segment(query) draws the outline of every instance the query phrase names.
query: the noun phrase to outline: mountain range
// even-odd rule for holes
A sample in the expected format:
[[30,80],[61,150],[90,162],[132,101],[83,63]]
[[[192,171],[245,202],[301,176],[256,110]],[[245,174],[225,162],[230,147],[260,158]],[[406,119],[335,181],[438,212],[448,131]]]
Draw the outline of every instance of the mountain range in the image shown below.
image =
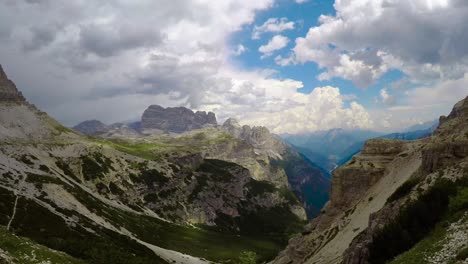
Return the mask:
[[[28,247],[13,246],[14,250],[0,242],[0,260],[9,263],[28,263],[29,259],[57,263],[173,263],[236,262],[244,254],[248,255],[253,252],[259,261],[271,260],[286,243],[290,235],[301,230],[308,217],[316,215],[328,198],[330,182],[324,174],[279,138],[263,127],[240,126],[233,118],[218,126],[214,113],[194,112],[185,108],[164,108],[152,105],[143,113],[141,123],[105,125],[98,121],[85,122],[75,128],[81,132],[64,127],[25,99],[0,67],[0,197],[0,220],[1,232],[10,235],[10,242],[27,243]],[[37,245],[37,251],[29,251]]]
[[366,141],[370,139],[377,138],[397,139],[406,140],[413,140],[429,136],[434,131],[438,124],[438,119],[409,127],[398,133],[392,133],[388,134],[369,130],[349,130],[338,128],[325,131],[319,131],[310,133],[296,134],[285,134],[281,137],[297,150],[319,167],[330,173],[334,169],[344,164],[351,159],[351,157],[361,151]]

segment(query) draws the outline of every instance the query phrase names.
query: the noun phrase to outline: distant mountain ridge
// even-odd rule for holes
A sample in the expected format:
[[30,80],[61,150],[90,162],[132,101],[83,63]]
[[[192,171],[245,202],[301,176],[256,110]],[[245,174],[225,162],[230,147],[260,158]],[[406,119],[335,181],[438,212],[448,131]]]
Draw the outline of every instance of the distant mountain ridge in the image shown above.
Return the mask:
[[338,128],[325,131],[320,131],[307,134],[289,135],[283,135],[284,140],[291,144],[296,150],[303,154],[314,163],[318,166],[329,172],[337,167],[342,165],[349,161],[353,155],[357,154],[363,148],[365,141],[375,138],[397,139],[404,140],[413,140],[429,136],[437,127],[439,121],[435,120],[409,127],[402,132],[398,133],[384,134],[384,133],[367,130],[347,130]]
[[171,107],[165,108],[158,105],[150,105],[143,113],[140,121],[131,123],[116,123],[108,125],[98,120],[88,120],[80,123],[73,127],[73,129],[87,135],[109,137],[139,137],[154,134],[167,134],[174,133],[178,134],[206,127],[213,127],[218,125],[215,114],[212,112],[196,111],[196,112],[184,107]]
[[352,146],[358,142],[362,142],[368,139],[382,135],[381,133],[376,132],[369,130],[349,130],[338,128],[329,130],[313,132],[308,134],[288,135],[283,135],[285,141],[296,147],[298,151],[302,153],[313,162],[327,171],[330,172],[338,166],[338,161],[354,152],[354,149],[349,150]]
[[215,114],[212,112],[208,112],[200,111],[194,112],[191,110],[184,107],[172,107],[164,108],[158,105],[150,105],[144,112],[141,119],[141,129],[143,133],[154,133],[154,131],[181,133],[196,129],[199,129],[208,126],[216,126],[217,122]]

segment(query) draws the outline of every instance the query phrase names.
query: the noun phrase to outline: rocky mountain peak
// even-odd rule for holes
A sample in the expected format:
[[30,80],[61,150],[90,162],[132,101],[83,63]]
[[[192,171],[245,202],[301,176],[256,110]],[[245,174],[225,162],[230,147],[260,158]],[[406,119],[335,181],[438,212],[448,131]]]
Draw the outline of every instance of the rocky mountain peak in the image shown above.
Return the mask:
[[238,128],[240,129],[241,127],[238,121],[234,118],[229,118],[223,123],[223,127],[227,127],[226,128],[230,127],[234,128]]
[[26,99],[24,97],[21,92],[19,92],[14,83],[10,80],[8,78],[1,65],[0,66],[0,102],[8,102],[25,103]]
[[452,110],[448,116],[441,116],[439,120],[439,125],[434,133],[435,134],[441,136],[445,136],[456,134],[460,135],[468,131],[468,95],[466,98],[460,101],[454,106]]
[[456,104],[454,106],[451,112],[447,117],[443,116],[440,117],[440,121],[439,123],[441,124],[447,120],[449,119],[453,119],[464,115],[468,115],[468,95],[466,98],[460,101]]
[[141,126],[142,130],[146,133],[150,133],[153,131],[180,133],[209,126],[216,126],[217,124],[215,113],[210,112],[200,111],[194,112],[191,110],[184,107],[172,107],[164,108],[158,105],[150,105],[144,112],[142,117]]
[[251,128],[251,127],[247,126],[243,126],[243,133],[250,143],[254,145],[262,145],[272,137],[272,136],[267,128],[262,126],[255,126]]
[[260,126],[256,126],[252,127],[248,125],[241,126],[236,119],[232,118],[228,118],[222,126],[222,130],[227,133],[237,138],[241,139],[250,144],[258,150],[266,151],[275,156],[282,152],[286,149],[285,145],[282,140],[275,135],[270,133],[267,127]]
[[1,65],[0,66],[0,80],[4,79],[8,79],[5,72],[4,71]]
[[223,123],[222,128],[225,132],[237,138],[241,138],[242,131],[242,127],[241,126],[236,119],[232,118],[229,118]]

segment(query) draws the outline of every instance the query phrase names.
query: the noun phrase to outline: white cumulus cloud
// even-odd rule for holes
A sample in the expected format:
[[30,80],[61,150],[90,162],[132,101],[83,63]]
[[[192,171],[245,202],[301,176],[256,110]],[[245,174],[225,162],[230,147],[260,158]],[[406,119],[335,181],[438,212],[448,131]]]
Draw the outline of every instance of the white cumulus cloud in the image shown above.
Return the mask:
[[444,0],[423,1],[389,0],[336,1],[334,5],[336,12],[336,16],[322,15],[319,19],[320,25],[310,28],[306,36],[296,40],[295,53],[295,59],[300,62],[314,61],[327,72],[319,77],[326,79],[333,77],[340,77],[351,80],[361,87],[367,87],[389,70],[393,68],[399,69],[415,80],[422,81],[459,78],[468,70],[468,48],[464,44],[468,39],[468,2],[461,0],[448,1]]
[[396,97],[393,95],[389,94],[386,88],[380,90],[380,95],[382,103],[384,103],[386,105],[391,106],[396,104]]
[[281,35],[276,35],[266,44],[259,47],[259,52],[263,53],[262,58],[264,58],[272,55],[273,53],[274,52],[283,48],[286,47],[289,42],[289,38],[286,37]]
[[261,34],[268,32],[279,33],[287,30],[291,30],[295,28],[295,23],[292,21],[288,21],[288,19],[284,17],[282,18],[270,18],[260,26],[255,26],[253,30],[252,37],[254,39],[259,39]]

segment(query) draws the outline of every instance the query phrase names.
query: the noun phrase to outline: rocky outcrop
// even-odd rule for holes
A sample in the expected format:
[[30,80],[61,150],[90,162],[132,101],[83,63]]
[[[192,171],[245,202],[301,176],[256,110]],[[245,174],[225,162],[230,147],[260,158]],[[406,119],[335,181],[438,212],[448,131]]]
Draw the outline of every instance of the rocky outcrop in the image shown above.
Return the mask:
[[235,137],[243,140],[255,147],[256,149],[266,151],[275,156],[278,157],[285,152],[287,148],[284,142],[278,137],[270,133],[266,127],[261,126],[257,126],[251,127],[247,125],[241,126],[238,121],[232,118],[228,118],[222,126],[222,130],[231,135]]
[[141,121],[142,132],[151,134],[161,132],[166,133],[170,132],[175,133],[181,133],[209,126],[216,126],[217,124],[215,114],[211,112],[198,111],[194,113],[193,111],[184,107],[172,107],[166,108],[156,105],[150,105],[144,112]]
[[242,138],[243,130],[242,126],[241,126],[237,120],[233,118],[229,118],[223,123],[222,128],[225,132],[237,138]]
[[388,164],[395,159],[396,155],[404,150],[405,143],[404,141],[381,139],[374,139],[366,142],[364,147],[360,154],[354,156],[350,162],[334,171],[332,175],[330,201],[335,207],[346,207],[356,202],[360,197],[383,177]]
[[0,66],[0,102],[5,102],[22,103],[26,103],[26,100],[22,94],[16,87],[14,83],[10,80],[8,78],[1,65]]
[[451,112],[447,117],[447,119],[454,119],[460,117],[466,117],[468,114],[468,96],[463,100],[459,101],[453,108]]

